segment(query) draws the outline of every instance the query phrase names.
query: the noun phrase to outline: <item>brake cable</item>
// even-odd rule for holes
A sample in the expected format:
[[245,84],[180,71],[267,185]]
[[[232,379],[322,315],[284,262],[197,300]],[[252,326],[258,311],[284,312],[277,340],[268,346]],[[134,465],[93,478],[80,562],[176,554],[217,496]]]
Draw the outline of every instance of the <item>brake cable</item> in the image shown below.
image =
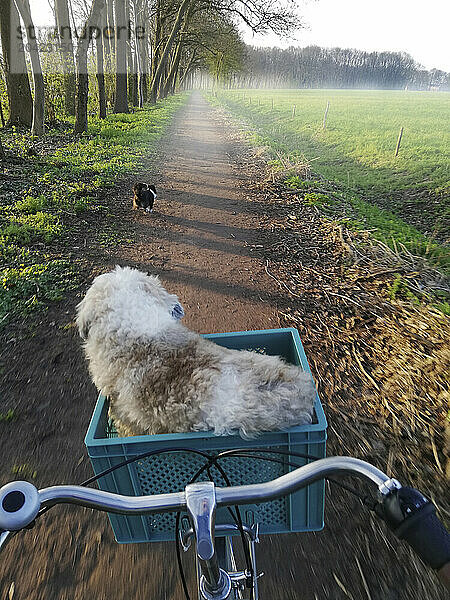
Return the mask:
[[[275,454],[313,460],[320,460],[317,456],[285,450],[281,450],[258,448],[247,448],[226,450],[216,455],[212,455],[196,449],[181,447],[169,447],[145,452],[121,462],[91,477],[78,485],[85,487],[118,469],[131,463],[165,453],[178,452],[192,453],[203,457],[206,462],[195,474],[190,483],[193,483],[206,470],[211,480],[211,466],[216,467],[228,487],[232,485],[223,468],[218,464],[218,460],[229,457],[236,457],[249,458],[282,464],[296,468],[304,466],[293,462],[266,456],[259,456],[253,453],[268,454]],[[245,540],[242,521],[238,505],[235,507],[236,516],[230,507],[228,509],[240,532],[247,568],[251,577],[250,600],[253,598],[253,587],[255,574],[253,572],[248,548]],[[190,599],[181,559],[181,552],[178,534],[180,523],[181,512],[177,512],[176,519],[176,533],[175,537],[178,567],[186,600]],[[368,495],[364,496],[352,487],[327,476],[325,479],[353,494],[367,507],[371,510],[375,510],[376,501]],[[52,507],[48,506],[41,509],[36,517],[40,517]],[[34,525],[30,524],[29,529]]]
[[[235,505],[236,516],[229,506],[228,510],[236,524],[240,533],[247,569],[251,577],[251,591],[250,600],[253,600],[253,578],[254,576],[249,551],[245,541],[245,535],[243,529],[243,525],[240,513],[239,507]],[[189,593],[182,563],[181,554],[180,542],[178,534],[180,527],[181,512],[178,510],[176,517],[176,535],[175,535],[177,562],[183,589],[186,600],[190,600],[190,595]],[[209,456],[208,462],[200,468],[192,478],[189,483],[194,483],[206,469],[211,481],[214,481],[210,472],[210,468],[213,464],[222,476],[227,486],[231,486],[231,483],[223,468],[217,463],[218,455]]]

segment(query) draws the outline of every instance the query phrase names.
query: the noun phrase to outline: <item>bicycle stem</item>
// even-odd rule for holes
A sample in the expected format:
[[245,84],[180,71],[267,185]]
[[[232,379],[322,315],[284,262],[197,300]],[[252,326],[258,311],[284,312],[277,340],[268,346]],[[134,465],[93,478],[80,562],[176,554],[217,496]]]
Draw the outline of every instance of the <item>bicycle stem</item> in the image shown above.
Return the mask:
[[229,574],[219,568],[214,542],[214,531],[216,504],[215,486],[213,482],[200,482],[187,485],[185,489],[187,510],[193,527],[196,540],[196,550],[201,571],[200,590],[205,599],[224,600],[229,596],[231,589],[231,582]]

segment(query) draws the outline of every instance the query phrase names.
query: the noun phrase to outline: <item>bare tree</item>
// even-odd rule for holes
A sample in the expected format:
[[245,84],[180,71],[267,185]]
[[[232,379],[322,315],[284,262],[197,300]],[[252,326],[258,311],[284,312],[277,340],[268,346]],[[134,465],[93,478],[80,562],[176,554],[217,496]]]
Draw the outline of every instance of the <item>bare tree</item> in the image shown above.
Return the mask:
[[231,17],[245,23],[254,33],[266,33],[271,32],[283,37],[289,37],[293,31],[300,29],[303,26],[301,18],[297,14],[299,4],[298,0],[209,0],[207,3],[210,10],[216,11],[226,17]]
[[97,74],[96,74],[98,86],[99,108],[99,117],[102,119],[106,117],[106,99],[105,86],[104,63],[104,46],[103,42],[104,38],[103,33],[106,26],[106,4],[100,9],[99,24],[100,32],[97,32],[96,41]]
[[[135,50],[136,50],[134,43],[133,36],[128,35],[127,44],[127,55],[128,77],[128,95],[132,105],[137,106],[138,104],[138,89],[137,66],[137,59]],[[130,0],[126,0],[126,22],[130,32],[133,30],[135,13],[131,14]]]
[[138,78],[138,104],[141,108],[147,100],[148,92],[148,82],[151,69],[150,61],[152,42],[156,42],[157,36],[151,34],[151,22],[155,12],[161,4],[160,0],[153,0],[152,4],[147,0],[132,0],[135,14],[136,51]]
[[0,28],[5,74],[9,104],[9,125],[22,125],[30,127],[32,122],[33,103],[25,59],[25,53],[22,39],[17,33],[20,28],[20,17],[14,2],[1,0],[0,5]]
[[16,5],[24,23],[27,34],[28,48],[30,56],[32,69],[34,90],[32,130],[32,134],[36,136],[41,136],[44,132],[45,106],[45,96],[44,81],[39,53],[37,37],[35,31],[30,9],[29,0],[15,0]]
[[188,79],[192,72],[199,63],[198,48],[192,48],[187,55],[186,60],[186,64],[180,66],[179,84],[182,89],[185,86]]
[[[153,73],[150,94],[150,101],[154,103],[159,95],[164,95],[173,89],[178,73],[181,48],[178,44],[183,44],[180,35],[181,30],[185,31],[187,24],[186,16],[192,14],[199,14],[206,20],[212,15],[219,16],[226,21],[230,20],[243,22],[256,33],[274,32],[279,35],[288,36],[292,31],[301,27],[301,21],[297,14],[298,1],[294,0],[180,0],[172,4],[176,9],[174,14],[170,16],[169,22],[162,27],[163,19],[167,20],[168,9],[162,10],[162,0],[156,0],[155,15],[153,66]],[[207,43],[208,39],[202,40]]]
[[115,27],[116,77],[115,97],[114,108],[114,113],[128,113],[127,83],[127,31],[128,31],[126,19],[126,4],[125,0],[115,0]]
[[194,0],[182,0],[175,19],[173,25],[153,76],[150,93],[150,102],[155,103],[157,99],[158,93],[160,87],[162,75],[167,67],[169,56],[176,39],[184,20],[185,16]]
[[132,0],[134,17],[136,40],[135,38],[136,74],[136,82],[137,106],[142,107],[144,100],[144,92],[143,88],[144,82],[144,78],[143,78],[146,60],[145,30],[144,21],[144,0]]
[[353,49],[331,48],[322,48],[314,45],[304,48],[247,48],[244,72],[237,78],[238,84],[244,87],[263,86],[270,87],[361,88],[404,89],[405,85],[422,86],[430,78],[424,78],[423,74],[410,56],[404,53],[394,52],[367,52]]
[[55,17],[60,49],[61,59],[64,76],[64,106],[66,114],[75,115],[75,103],[76,81],[74,53],[72,38],[72,31],[70,25],[69,11],[68,4],[68,0],[55,0]]
[[76,108],[75,123],[74,129],[75,133],[81,133],[87,130],[88,124],[87,109],[89,85],[87,63],[87,55],[90,42],[94,33],[99,34],[98,30],[99,16],[104,4],[104,0],[93,0],[90,12],[86,20],[79,38],[76,56],[77,80]]
[[115,39],[112,33],[114,30],[114,15],[113,0],[106,0],[106,13],[107,19],[108,35],[106,36],[108,40],[109,50],[110,54],[109,57],[111,61],[114,58],[115,54]]

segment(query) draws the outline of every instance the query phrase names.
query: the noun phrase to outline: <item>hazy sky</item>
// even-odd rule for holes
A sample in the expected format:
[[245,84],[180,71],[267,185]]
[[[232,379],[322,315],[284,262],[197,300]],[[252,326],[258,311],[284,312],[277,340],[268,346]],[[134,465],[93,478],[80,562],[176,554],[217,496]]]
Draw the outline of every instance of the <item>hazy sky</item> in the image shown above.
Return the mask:
[[[298,32],[295,40],[285,41],[273,36],[255,37],[245,32],[245,42],[259,46],[283,46],[294,45],[303,46],[315,44],[326,47],[340,46],[369,50],[381,50],[406,51],[427,68],[439,68],[450,72],[450,0],[306,0],[298,2],[300,12],[308,29]],[[43,25],[49,24],[53,21],[47,0],[30,0],[33,14],[36,24]]]

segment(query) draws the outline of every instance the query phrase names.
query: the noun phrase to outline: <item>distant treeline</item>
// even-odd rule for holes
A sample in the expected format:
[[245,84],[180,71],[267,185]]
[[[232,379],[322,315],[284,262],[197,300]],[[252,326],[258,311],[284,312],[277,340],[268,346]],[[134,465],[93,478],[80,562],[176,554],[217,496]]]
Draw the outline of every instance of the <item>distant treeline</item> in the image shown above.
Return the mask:
[[402,52],[367,52],[355,49],[325,48],[314,46],[303,48],[291,47],[287,49],[273,48],[257,48],[248,46],[244,60],[243,70],[228,77],[229,87],[306,88],[369,88],[392,89],[437,90],[450,90],[450,73],[435,69],[428,71],[415,62],[411,56]]

